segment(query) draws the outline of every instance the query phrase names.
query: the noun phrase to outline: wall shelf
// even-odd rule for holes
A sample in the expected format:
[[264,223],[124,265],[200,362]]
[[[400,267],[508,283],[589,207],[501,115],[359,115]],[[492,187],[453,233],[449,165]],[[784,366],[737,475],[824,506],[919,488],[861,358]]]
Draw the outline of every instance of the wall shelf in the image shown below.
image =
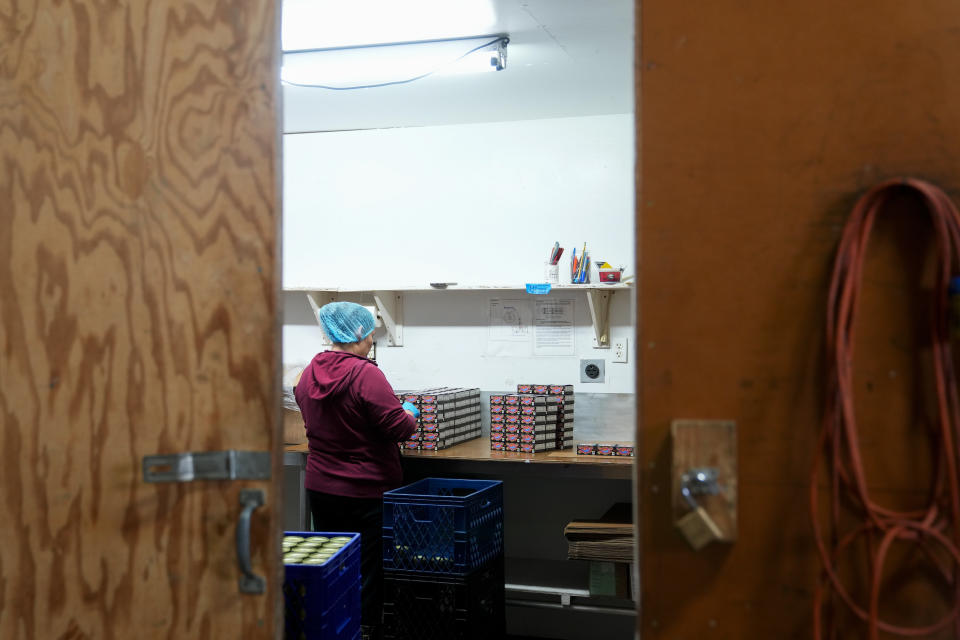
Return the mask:
[[[283,292],[312,292],[335,293],[358,293],[371,292],[377,290],[388,290],[400,292],[429,292],[506,290],[525,291],[526,284],[506,285],[454,285],[443,287],[418,286],[402,287],[356,287],[352,286],[342,287],[296,287],[284,288]],[[633,282],[603,284],[598,283],[580,284],[558,284],[552,285],[552,290],[626,290],[632,288]]]
[[323,288],[285,288],[284,292],[305,293],[315,315],[323,305],[338,299],[340,294],[359,293],[373,294],[378,316],[382,321],[391,346],[403,346],[403,293],[434,292],[438,293],[464,291],[518,291],[528,295],[549,295],[555,291],[567,292],[574,291],[585,291],[594,333],[594,348],[610,348],[609,323],[609,311],[610,299],[615,292],[629,290],[633,283],[592,284],[566,284],[552,285],[549,294],[526,294],[526,285],[479,285],[471,286],[447,285],[440,287],[357,288],[353,287]]

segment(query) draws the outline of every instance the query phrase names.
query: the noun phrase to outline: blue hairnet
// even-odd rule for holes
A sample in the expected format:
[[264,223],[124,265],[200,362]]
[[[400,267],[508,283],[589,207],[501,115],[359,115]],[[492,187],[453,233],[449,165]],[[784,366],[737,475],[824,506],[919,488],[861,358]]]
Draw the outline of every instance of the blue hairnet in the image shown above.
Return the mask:
[[375,320],[373,316],[364,306],[351,302],[339,301],[324,305],[318,312],[318,318],[323,329],[332,342],[339,343],[351,343],[361,341],[373,332],[375,328]]

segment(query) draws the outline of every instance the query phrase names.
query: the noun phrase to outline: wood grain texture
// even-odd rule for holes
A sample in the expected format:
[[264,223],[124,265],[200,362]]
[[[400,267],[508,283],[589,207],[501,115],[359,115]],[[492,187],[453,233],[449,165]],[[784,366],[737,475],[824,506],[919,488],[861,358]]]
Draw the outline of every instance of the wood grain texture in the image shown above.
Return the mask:
[[[926,178],[958,197],[957,150],[960,146],[960,86],[953,81],[960,69],[960,4],[935,0],[917,6],[893,1],[836,3],[821,1],[686,3],[649,0],[636,4],[639,26],[638,135],[639,375],[638,486],[642,548],[643,607],[638,626],[644,638],[674,640],[694,637],[802,639],[811,637],[811,601],[818,570],[806,506],[806,488],[822,407],[823,333],[828,278],[839,233],[857,196],[877,181],[902,174]],[[929,423],[932,417],[926,307],[930,294],[929,265],[930,227],[914,202],[903,200],[881,216],[868,252],[856,350],[856,402],[868,479],[883,504],[893,507],[923,503],[930,481]],[[737,421],[739,470],[739,541],[732,545],[713,545],[697,554],[689,550],[671,523],[669,424],[686,415]],[[922,559],[903,551],[894,563],[883,595],[883,610],[895,624],[933,622],[945,609],[943,589]],[[839,638],[861,637],[862,628],[843,618]],[[850,586],[862,599],[863,583]]]
[[[280,465],[278,275],[279,179],[277,95],[277,5],[263,0],[200,2],[171,0],[105,3],[80,0],[57,2],[0,0],[0,401],[4,460],[0,479],[0,638],[274,638],[279,628],[279,482],[144,485],[140,465],[144,454],[228,449],[275,450],[275,470]],[[269,506],[256,514],[254,568],[269,577],[269,596],[238,596],[234,536],[240,487],[262,486]]]

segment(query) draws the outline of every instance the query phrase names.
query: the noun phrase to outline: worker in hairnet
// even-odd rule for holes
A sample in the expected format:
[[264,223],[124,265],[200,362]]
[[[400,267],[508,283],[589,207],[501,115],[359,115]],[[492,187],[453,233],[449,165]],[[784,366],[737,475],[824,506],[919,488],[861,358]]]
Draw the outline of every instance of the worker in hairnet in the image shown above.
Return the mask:
[[333,302],[322,307],[318,313],[320,324],[333,345],[331,349],[317,354],[303,372],[294,390],[305,424],[309,447],[305,480],[315,531],[361,533],[362,621],[366,637],[376,637],[381,633],[382,611],[382,494],[402,485],[402,476],[398,443],[411,437],[417,426],[418,409],[410,403],[401,403],[382,372],[367,356],[373,345],[374,317],[365,307],[351,302]]

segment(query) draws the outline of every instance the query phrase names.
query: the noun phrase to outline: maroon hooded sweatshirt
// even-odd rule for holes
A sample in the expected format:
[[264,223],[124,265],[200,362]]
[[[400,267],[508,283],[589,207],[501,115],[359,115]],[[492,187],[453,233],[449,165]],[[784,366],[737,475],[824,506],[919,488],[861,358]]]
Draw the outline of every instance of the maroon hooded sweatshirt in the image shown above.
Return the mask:
[[380,498],[385,491],[399,487],[402,482],[398,442],[408,439],[416,429],[416,420],[404,411],[392,388],[376,364],[364,357],[337,351],[326,351],[318,354],[304,370],[294,392],[306,426],[309,448],[305,477],[306,489],[335,495],[362,498]]

